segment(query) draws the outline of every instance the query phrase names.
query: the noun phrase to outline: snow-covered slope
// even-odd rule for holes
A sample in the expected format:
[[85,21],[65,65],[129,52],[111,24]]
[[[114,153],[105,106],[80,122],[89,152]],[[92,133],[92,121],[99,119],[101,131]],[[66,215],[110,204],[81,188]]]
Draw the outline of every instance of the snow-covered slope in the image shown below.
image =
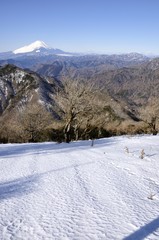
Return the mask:
[[15,54],[26,53],[36,51],[38,52],[40,48],[49,49],[51,49],[42,41],[36,41],[31,44],[15,50],[12,52]]
[[[159,136],[138,136],[134,137],[116,137],[105,139],[96,140],[95,145],[91,148],[91,141],[86,141],[76,142],[69,144],[44,143],[34,144],[14,144],[0,145],[0,239],[7,240],[27,239],[40,240],[105,240],[139,240],[148,239],[155,240],[159,239],[159,219],[158,215],[159,199],[159,144]],[[142,149],[144,149],[143,159],[140,158]]]
[[[61,50],[56,48],[52,48],[50,47],[42,41],[38,41],[40,40],[34,42],[29,45],[22,47],[13,51],[11,55],[11,58],[15,58],[21,56],[25,57],[30,56],[42,56],[49,55],[64,54],[68,54]],[[1,55],[0,53],[0,57],[1,59]]]
[[[55,92],[56,87],[59,86],[59,82],[54,80],[53,78],[41,77],[37,74],[34,73],[27,70],[24,70],[13,65],[7,65],[3,67],[0,67],[0,113],[3,115],[8,114],[8,118],[12,117],[13,112],[11,112],[16,110],[14,109],[19,109],[25,107],[27,103],[28,104],[36,104],[40,102],[41,102],[45,103],[45,107],[46,105],[49,110],[49,106],[55,106],[55,102],[51,98]],[[53,112],[54,114],[54,109]]]

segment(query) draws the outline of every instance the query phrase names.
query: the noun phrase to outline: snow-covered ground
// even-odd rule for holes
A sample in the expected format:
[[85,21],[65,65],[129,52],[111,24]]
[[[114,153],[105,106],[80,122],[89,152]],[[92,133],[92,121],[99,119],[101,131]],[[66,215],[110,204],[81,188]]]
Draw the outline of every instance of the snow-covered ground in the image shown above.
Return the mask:
[[[152,240],[159,239],[159,136],[144,136],[128,137],[114,137],[105,139],[95,140],[95,144],[91,148],[91,141],[81,141],[68,144],[47,143],[31,144],[14,144],[0,145],[0,239],[6,240],[10,239],[15,240],[101,240],[114,240],[118,239],[131,240],[151,239]],[[144,149],[145,155],[143,159],[140,158],[142,149]]]

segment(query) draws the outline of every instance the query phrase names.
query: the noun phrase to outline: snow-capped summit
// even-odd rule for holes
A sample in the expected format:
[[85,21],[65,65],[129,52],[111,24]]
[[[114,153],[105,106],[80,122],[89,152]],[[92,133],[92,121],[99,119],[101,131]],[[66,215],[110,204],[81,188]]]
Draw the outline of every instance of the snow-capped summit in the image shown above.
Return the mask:
[[38,52],[40,51],[40,48],[47,49],[51,49],[42,41],[38,41],[40,40],[36,41],[29,45],[24,46],[24,47],[17,49],[13,51],[14,54],[27,53],[35,51]]
[[40,40],[36,41],[30,44],[15,50],[12,52],[10,53],[12,54],[11,56],[12,58],[16,57],[20,55],[21,56],[36,56],[34,55],[39,56],[39,55],[41,56],[50,55],[54,54],[52,55],[62,54],[66,54],[65,52],[61,50],[56,48],[52,48],[50,47],[42,41],[38,41]]

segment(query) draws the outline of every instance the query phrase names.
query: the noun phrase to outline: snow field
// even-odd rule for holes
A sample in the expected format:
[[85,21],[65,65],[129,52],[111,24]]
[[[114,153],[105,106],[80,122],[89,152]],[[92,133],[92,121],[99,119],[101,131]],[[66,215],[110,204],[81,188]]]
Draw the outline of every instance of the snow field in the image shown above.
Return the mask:
[[[73,240],[114,240],[118,239],[133,240],[147,239],[155,240],[159,239],[159,220],[158,216],[159,202],[158,192],[159,190],[159,136],[138,136],[134,137],[115,137],[104,139],[95,140],[95,145],[91,148],[91,141],[81,141],[68,144],[45,143],[31,144],[12,144],[0,145],[0,239],[5,240]],[[146,156],[142,159],[139,157],[143,148]],[[148,198],[153,195],[153,200]]]

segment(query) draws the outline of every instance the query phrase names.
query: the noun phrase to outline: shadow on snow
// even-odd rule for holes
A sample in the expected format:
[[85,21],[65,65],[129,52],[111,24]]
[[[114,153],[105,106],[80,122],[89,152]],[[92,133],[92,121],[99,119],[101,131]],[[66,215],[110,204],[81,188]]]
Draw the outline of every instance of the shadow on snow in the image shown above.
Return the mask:
[[72,164],[72,165],[56,169],[51,170],[43,173],[30,175],[25,177],[19,178],[11,181],[5,182],[1,182],[0,185],[0,201],[3,200],[14,197],[22,197],[23,195],[27,195],[35,191],[39,188],[42,183],[42,181],[40,185],[40,181],[43,176],[52,174],[56,172],[63,171],[69,169],[74,168],[74,169],[78,167],[94,163],[92,162],[86,162],[88,163],[78,164]]
[[[52,142],[46,143],[37,143],[17,144],[12,144],[0,145],[0,157],[5,158],[17,156],[27,154],[25,155],[43,154],[47,152],[47,154],[51,153],[49,154],[56,152],[54,151],[61,152],[67,152],[77,150],[80,148],[80,150],[87,150],[89,146],[91,149],[91,143],[92,141],[87,140],[85,141],[81,141],[66,143],[50,143]],[[102,139],[94,140],[94,145],[93,147],[97,148],[101,146],[105,146],[118,143],[116,142],[121,140],[110,138],[106,138],[108,139]]]
[[155,232],[159,227],[159,217],[158,217],[149,223],[145,225],[138,230],[128,236],[123,239],[124,240],[143,240],[149,235]]
[[28,194],[32,192],[34,188],[34,186],[38,179],[38,175],[30,175],[30,176],[19,178],[11,181],[5,182],[0,183],[0,200],[6,199],[14,197],[21,197],[23,195]]

